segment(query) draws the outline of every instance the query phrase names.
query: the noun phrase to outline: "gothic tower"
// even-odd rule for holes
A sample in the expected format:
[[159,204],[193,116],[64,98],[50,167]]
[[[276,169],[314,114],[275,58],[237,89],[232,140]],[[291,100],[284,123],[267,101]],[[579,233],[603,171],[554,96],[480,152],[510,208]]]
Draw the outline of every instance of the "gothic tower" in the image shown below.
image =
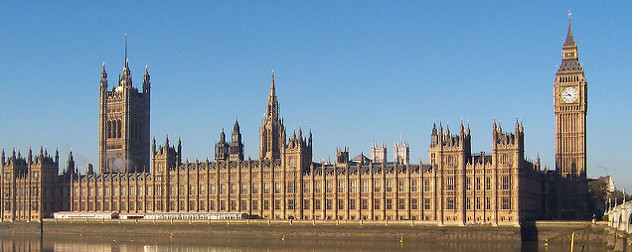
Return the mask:
[[127,57],[127,35],[125,41],[125,63],[117,85],[112,90],[108,90],[107,75],[104,62],[100,80],[99,137],[99,169],[101,173],[132,172],[149,171],[150,143],[150,78],[146,65],[143,81],[142,92],[132,86],[132,80]]
[[556,155],[555,154],[556,170],[562,178],[581,179],[586,179],[586,123],[587,101],[587,83],[584,75],[584,71],[578,60],[577,45],[574,39],[571,26],[571,16],[569,11],[569,20],[567,36],[563,46],[562,63],[557,71],[555,80],[553,85],[554,95]]
[[281,153],[285,147],[286,143],[286,134],[282,119],[280,118],[279,111],[279,106],[275,92],[274,72],[272,72],[272,76],[270,93],[266,107],[266,112],[260,131],[260,136],[259,159],[276,160],[280,159]]

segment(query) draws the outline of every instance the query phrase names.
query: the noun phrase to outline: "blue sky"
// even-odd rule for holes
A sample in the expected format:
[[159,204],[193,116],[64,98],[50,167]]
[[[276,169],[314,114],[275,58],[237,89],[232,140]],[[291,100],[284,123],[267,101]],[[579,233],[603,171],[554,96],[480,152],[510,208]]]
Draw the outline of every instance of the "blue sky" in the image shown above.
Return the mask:
[[135,86],[140,86],[145,64],[149,65],[152,82],[151,130],[161,144],[166,136],[182,138],[184,156],[190,160],[213,158],[213,147],[223,127],[230,131],[236,118],[240,122],[247,156],[257,158],[258,132],[268,93],[271,70],[275,71],[277,92],[288,133],[298,128],[311,129],[314,135],[314,161],[335,157],[336,147],[349,146],[352,156],[369,151],[372,142],[387,143],[390,158],[394,141],[406,139],[410,144],[411,160],[428,162],[427,148],[433,122],[441,121],[456,131],[461,120],[472,127],[473,152],[491,152],[491,127],[495,118],[509,131],[517,118],[525,123],[526,157],[535,158],[539,150],[544,165],[554,168],[554,123],[552,86],[567,28],[567,10],[572,9],[574,33],[589,86],[588,135],[588,176],[613,175],[618,187],[632,188],[631,164],[632,136],[629,132],[632,88],[631,63],[630,2],[530,1],[526,2],[480,1],[268,1],[134,2],[86,1],[51,2],[1,1],[0,6],[0,120],[0,146],[8,152],[14,147],[25,152],[30,147],[60,148],[63,163],[71,148],[82,171],[87,163],[96,163],[98,155],[98,85],[101,63],[105,61],[111,86],[123,67],[123,33],[128,32],[128,56]]

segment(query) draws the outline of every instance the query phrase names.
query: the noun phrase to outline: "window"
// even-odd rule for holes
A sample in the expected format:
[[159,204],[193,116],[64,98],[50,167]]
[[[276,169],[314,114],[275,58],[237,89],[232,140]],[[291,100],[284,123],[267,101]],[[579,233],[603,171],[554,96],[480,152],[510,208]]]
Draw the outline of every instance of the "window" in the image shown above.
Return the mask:
[[430,179],[429,178],[425,178],[423,181],[424,191],[430,191],[431,189]]
[[287,201],[288,206],[287,207],[288,210],[294,210],[295,208],[295,200],[291,199]]
[[404,192],[406,191],[405,188],[405,181],[401,180],[403,181],[399,181],[399,187],[398,191],[400,192]]
[[466,190],[471,190],[472,188],[471,179],[469,176],[466,180]]
[[195,190],[196,186],[192,185],[193,186],[190,186],[189,194],[195,194]]
[[252,192],[253,194],[257,194],[258,192],[258,184],[252,184]]
[[387,199],[386,202],[386,209],[388,210],[392,209],[392,199]]
[[329,180],[327,180],[326,183],[326,192],[328,193],[332,193],[333,191],[333,182]]
[[446,190],[451,191],[455,189],[455,178],[451,176],[446,178]]
[[506,175],[502,177],[501,184],[501,189],[504,190],[510,190],[511,182],[510,177],[507,175]]
[[281,208],[280,204],[280,200],[274,200],[274,210],[280,210]]
[[215,185],[211,185],[209,189],[210,189],[210,194],[215,194],[216,193],[216,189]]
[[231,194],[236,194],[237,192],[237,185],[235,184],[231,184]]
[[287,192],[290,193],[294,193],[294,182],[291,182],[287,183]]
[[264,186],[264,193],[266,193],[266,194],[270,192],[270,185],[269,183],[265,183]]
[[316,199],[314,202],[314,209],[316,210],[320,210],[321,208],[321,201],[320,199]]
[[398,209],[405,209],[405,199],[399,199],[399,202]]
[[241,210],[247,210],[247,200],[241,200]]
[[242,186],[241,193],[243,194],[247,194],[248,192],[248,185],[246,184],[242,184]]
[[304,182],[303,185],[303,191],[304,193],[308,193],[309,191],[310,185],[309,187],[309,182]]
[[308,200],[304,200],[303,203],[303,209],[308,210],[310,209],[310,201]]
[[486,204],[485,208],[487,209],[491,209],[491,201],[490,197],[486,197],[485,202],[485,206]]
[[424,209],[429,210],[427,209],[431,209],[431,202],[429,198],[424,198]]
[[487,177],[485,180],[485,184],[486,190],[491,190],[491,177]]
[[339,180],[338,183],[338,193],[342,193],[344,192],[344,188],[346,187],[344,187],[345,181],[343,180]]
[[411,191],[413,192],[417,192],[418,190],[417,180],[413,179],[412,178],[410,182],[411,184]]
[[327,210],[331,210],[332,208],[332,201],[331,199],[327,199],[326,202],[326,208]]
[[215,210],[215,202],[214,200],[210,200],[209,203],[209,210]]
[[392,182],[389,178],[386,182],[386,192],[392,192]]
[[226,187],[228,186],[224,185],[221,185],[220,190],[220,194],[226,194],[227,190]]
[[264,210],[269,210],[270,208],[270,201],[268,200],[264,200]]
[[508,154],[503,154],[502,159],[502,164],[506,165],[510,165],[511,164],[510,159]]
[[380,208],[380,200],[378,199],[374,199],[374,208],[375,210],[379,210]]
[[237,202],[235,200],[231,200],[230,203],[230,210],[235,211],[233,210],[237,210]]
[[201,195],[205,195],[206,194],[206,190],[204,189],[206,189],[204,185],[202,185],[200,186],[200,190],[199,190]]
[[363,180],[362,183],[362,192],[364,193],[368,193],[369,191],[369,185],[368,180]]
[[374,184],[374,192],[380,192],[380,181],[375,181]]
[[338,203],[337,206],[339,210],[343,210],[344,208],[344,200],[342,199],[338,199]]
[[470,210],[471,208],[471,200],[470,198],[466,198],[466,206],[465,204],[466,210]]
[[252,200],[252,210],[258,210],[258,201],[256,200]]
[[453,156],[447,156],[447,160],[446,161],[447,165],[451,165],[449,166],[455,165],[455,157]]
[[361,199],[361,209],[365,210],[368,209],[368,199]]
[[481,190],[481,182],[480,177],[476,177],[475,184],[476,189],[477,191]]
[[355,181],[351,181],[350,183],[350,187],[349,189],[351,193],[356,193],[357,191],[357,181],[353,180]]
[[226,201],[224,200],[220,200],[220,210],[226,210]]
[[446,209],[447,209],[451,210],[455,208],[455,204],[454,200],[455,201],[453,197],[450,197],[446,198]]
[[281,193],[281,184],[278,182],[276,182],[275,185],[274,193]]
[[349,209],[351,210],[355,210],[356,208],[356,200],[354,199],[350,199],[349,202]]
[[481,208],[481,202],[480,198],[481,199],[480,197],[476,197],[475,200],[475,206],[476,210],[480,210]]
[[501,200],[502,200],[501,205],[502,209],[511,209],[511,198],[509,197],[502,197]]
[[415,197],[414,199],[411,199],[411,209],[415,210],[418,209],[418,201]]
[[314,192],[317,193],[321,193],[321,183],[315,183],[314,186]]

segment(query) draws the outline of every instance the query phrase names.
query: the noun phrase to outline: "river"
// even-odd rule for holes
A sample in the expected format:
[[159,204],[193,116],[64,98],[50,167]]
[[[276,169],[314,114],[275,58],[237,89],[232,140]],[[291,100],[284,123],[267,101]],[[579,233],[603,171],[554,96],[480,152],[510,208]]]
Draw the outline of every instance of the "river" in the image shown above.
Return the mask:
[[[501,242],[479,241],[428,241],[384,240],[377,237],[373,239],[311,239],[307,238],[294,239],[282,237],[276,238],[252,238],[242,237],[238,238],[188,237],[168,237],[140,234],[133,237],[105,233],[101,235],[70,235],[46,234],[42,237],[31,234],[16,234],[0,236],[0,251],[101,251],[124,252],[149,251],[189,252],[206,251],[226,251],[230,252],[253,251],[390,251],[495,251],[503,252],[518,251],[570,251],[570,244],[563,243],[553,243],[546,245],[542,242]],[[575,251],[608,251],[599,245],[589,245],[575,244]]]

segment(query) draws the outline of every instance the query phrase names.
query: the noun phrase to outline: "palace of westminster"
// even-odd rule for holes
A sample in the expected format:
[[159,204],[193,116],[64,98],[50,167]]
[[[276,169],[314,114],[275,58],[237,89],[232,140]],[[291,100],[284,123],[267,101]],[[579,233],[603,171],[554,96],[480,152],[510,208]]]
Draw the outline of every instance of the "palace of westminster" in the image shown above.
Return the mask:
[[525,130],[519,121],[507,132],[494,122],[492,130],[492,152],[472,153],[470,128],[461,124],[456,133],[440,124],[432,126],[427,163],[409,163],[408,143],[395,144],[393,161],[388,161],[386,145],[372,145],[370,158],[360,155],[351,159],[347,148],[337,150],[335,163],[318,163],[313,161],[311,131],[306,134],[300,130],[288,137],[280,114],[273,74],[264,118],[259,133],[260,142],[258,160],[244,159],[240,125],[236,121],[228,142],[223,131],[215,145],[215,160],[183,162],[180,141],[173,145],[167,137],[160,146],[150,136],[150,77],[146,67],[141,90],[133,86],[127,59],[117,85],[109,90],[105,65],[101,73],[99,111],[99,152],[98,173],[89,164],[84,175],[78,173],[71,152],[66,165],[60,174],[59,153],[53,155],[42,149],[35,156],[29,148],[27,156],[2,151],[0,190],[2,197],[0,221],[40,220],[59,212],[76,213],[111,212],[140,217],[152,213],[187,214],[243,213],[252,218],[287,219],[390,220],[414,220],[432,222],[442,225],[465,225],[472,224],[515,225],[538,219],[585,219],[587,210],[586,161],[586,131],[587,85],[578,56],[569,18],[568,32],[562,51],[562,61],[553,83],[555,122],[555,171],[541,170],[539,157],[534,163],[524,158]]

